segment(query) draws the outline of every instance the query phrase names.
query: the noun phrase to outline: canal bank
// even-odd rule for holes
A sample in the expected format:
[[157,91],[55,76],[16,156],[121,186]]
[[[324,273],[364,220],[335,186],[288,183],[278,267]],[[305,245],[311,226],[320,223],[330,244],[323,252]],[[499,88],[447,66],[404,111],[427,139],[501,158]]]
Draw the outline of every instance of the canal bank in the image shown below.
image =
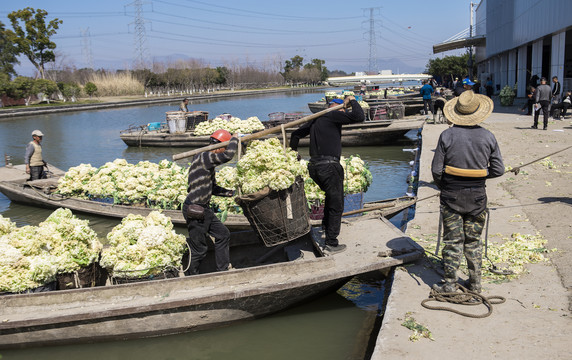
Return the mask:
[[184,98],[189,98],[189,107],[193,105],[193,101],[214,100],[228,99],[237,97],[276,94],[300,93],[327,88],[325,87],[287,87],[281,88],[249,90],[233,91],[202,92],[191,94],[168,95],[124,96],[95,98],[101,102],[90,104],[77,104],[37,107],[21,108],[11,109],[10,107],[6,108],[0,108],[0,119],[34,115],[47,114],[76,111],[108,109],[137,106],[163,104],[180,102]]
[[[440,359],[447,358],[486,359],[494,358],[503,359],[572,358],[572,351],[568,334],[572,333],[571,309],[572,265],[570,261],[572,232],[570,213],[572,201],[571,175],[572,149],[550,156],[548,161],[538,162],[523,168],[519,175],[508,173],[501,177],[487,181],[488,201],[491,215],[488,236],[489,245],[509,242],[513,234],[530,235],[531,239],[541,236],[547,240],[546,249],[558,249],[544,254],[548,261],[525,265],[527,272],[512,280],[489,282],[483,278],[483,296],[499,295],[507,299],[504,304],[495,305],[491,315],[484,318],[465,317],[451,312],[425,309],[420,303],[429,296],[431,285],[442,279],[430,255],[412,265],[397,268],[382,325],[376,344],[372,359]],[[506,166],[516,167],[572,145],[572,120],[550,121],[547,131],[530,129],[533,118],[519,114],[518,107],[501,107],[496,103],[494,113],[482,124],[496,135]],[[434,253],[437,238],[439,214],[439,197],[432,197],[417,204],[414,219],[408,223],[407,233],[430,252]],[[430,170],[433,152],[440,134],[448,126],[426,124],[423,130],[419,172],[418,198],[422,199],[437,194]],[[410,339],[413,331],[402,325],[408,316],[416,323],[431,331],[432,340],[421,337],[417,342]],[[474,314],[487,313],[486,307],[482,306],[457,306],[456,309]],[[431,302],[432,306],[448,306],[451,304]],[[485,259],[482,266],[490,267],[489,262]],[[460,279],[467,279],[466,275],[459,272]]]

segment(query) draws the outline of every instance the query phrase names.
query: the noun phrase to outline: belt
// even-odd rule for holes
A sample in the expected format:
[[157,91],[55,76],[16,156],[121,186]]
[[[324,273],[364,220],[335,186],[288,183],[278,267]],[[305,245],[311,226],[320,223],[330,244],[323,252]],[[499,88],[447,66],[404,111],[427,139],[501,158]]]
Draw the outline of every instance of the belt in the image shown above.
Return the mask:
[[478,178],[485,177],[489,174],[487,174],[487,169],[467,169],[457,168],[452,166],[446,165],[445,168],[445,173],[451,175],[465,177]]
[[326,162],[324,161],[339,162],[340,160],[340,158],[335,156],[321,155],[316,155],[311,157],[310,162]]

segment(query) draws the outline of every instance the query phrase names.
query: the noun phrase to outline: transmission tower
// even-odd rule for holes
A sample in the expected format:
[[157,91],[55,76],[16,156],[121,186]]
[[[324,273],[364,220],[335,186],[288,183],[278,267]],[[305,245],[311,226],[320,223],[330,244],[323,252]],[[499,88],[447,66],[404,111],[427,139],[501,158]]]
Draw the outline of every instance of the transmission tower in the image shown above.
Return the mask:
[[82,54],[84,61],[85,64],[87,68],[92,69],[94,68],[93,62],[93,58],[91,48],[91,41],[89,27],[88,28],[80,30],[81,34],[81,38]]
[[135,68],[140,69],[145,69],[147,62],[146,34],[145,23],[146,21],[143,17],[143,4],[144,4],[142,0],[136,0],[125,6],[133,6],[134,10],[135,20],[129,25],[134,24],[134,44],[136,60],[135,61]]
[[374,15],[375,11],[381,9],[378,7],[368,8],[363,10],[369,10],[369,26],[368,35],[369,49],[368,70],[368,74],[373,72],[377,73],[377,66],[376,43],[375,25],[376,21]]

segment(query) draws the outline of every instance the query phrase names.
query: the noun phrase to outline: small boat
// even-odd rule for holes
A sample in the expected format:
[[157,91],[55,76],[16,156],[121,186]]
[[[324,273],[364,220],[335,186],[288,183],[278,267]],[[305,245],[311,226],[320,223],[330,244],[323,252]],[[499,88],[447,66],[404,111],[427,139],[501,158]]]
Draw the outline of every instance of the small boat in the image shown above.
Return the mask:
[[[360,123],[344,125],[342,128],[342,146],[354,147],[357,146],[373,146],[389,144],[398,140],[404,136],[409,130],[421,128],[425,122],[424,118],[406,118],[397,120],[383,120],[367,121]],[[157,130],[150,130],[140,127],[130,130],[125,130],[120,133],[120,137],[126,145],[137,147],[201,147],[209,145],[209,136],[195,136],[192,131],[176,133],[171,133],[167,128],[160,128]],[[307,137],[300,140],[300,146],[309,146],[309,138]],[[282,138],[281,134],[264,136],[262,139],[273,137]],[[286,129],[287,135],[294,131],[294,127]]]
[[[122,205],[63,196],[53,192],[57,187],[57,179],[66,172],[49,165],[53,174],[52,178],[32,181],[26,181],[25,165],[15,165],[11,167],[0,167],[0,191],[12,201],[32,206],[53,209],[62,207],[77,212],[119,219],[131,214],[146,216],[152,211],[156,209],[139,206]],[[415,197],[404,196],[399,198],[377,201],[364,204],[364,207],[378,207],[380,215],[389,218],[417,202]],[[231,231],[250,230],[250,224],[243,214],[228,214],[224,223]],[[163,214],[170,217],[174,225],[186,225],[185,221],[180,210],[162,210]],[[311,220],[311,225],[321,225],[321,220]]]
[[[418,115],[423,108],[423,103],[422,98],[415,96],[404,98],[390,98],[386,99],[374,97],[368,98],[364,98],[364,101],[370,106],[368,111],[366,113],[366,117],[370,120],[379,120],[375,113],[381,108],[393,107],[401,105],[403,106],[403,116],[411,116]],[[311,112],[314,113],[321,111],[327,108],[329,104],[324,100],[308,103],[308,106]]]
[[330,256],[323,256],[320,232],[316,227],[309,233],[295,240],[269,249],[250,231],[232,234],[230,254],[233,269],[225,272],[214,272],[214,256],[210,252],[201,265],[201,274],[197,275],[85,288],[0,296],[0,349],[8,349],[130,339],[181,333],[229,325],[235,322],[254,319],[289,308],[337,289],[354,276],[392,267],[416,260],[422,256],[424,250],[386,219],[374,214],[343,220],[339,241],[347,246],[346,251]]

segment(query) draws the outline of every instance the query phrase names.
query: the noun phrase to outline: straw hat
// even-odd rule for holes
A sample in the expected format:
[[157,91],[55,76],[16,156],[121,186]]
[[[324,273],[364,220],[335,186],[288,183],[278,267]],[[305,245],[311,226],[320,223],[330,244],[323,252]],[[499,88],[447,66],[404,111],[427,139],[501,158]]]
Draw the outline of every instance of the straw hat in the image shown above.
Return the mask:
[[466,90],[459,96],[447,102],[444,107],[443,111],[447,119],[454,124],[464,126],[472,126],[480,123],[490,116],[494,107],[493,102],[490,98],[484,95],[476,94],[471,90]]

